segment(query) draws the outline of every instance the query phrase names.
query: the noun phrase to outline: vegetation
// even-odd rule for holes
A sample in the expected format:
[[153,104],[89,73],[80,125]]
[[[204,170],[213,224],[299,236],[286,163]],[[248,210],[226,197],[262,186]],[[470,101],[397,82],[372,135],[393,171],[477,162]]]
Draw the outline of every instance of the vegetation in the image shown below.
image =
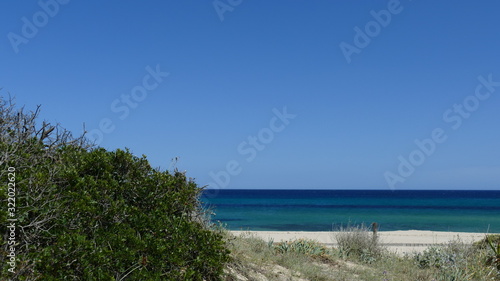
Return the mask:
[[363,262],[370,263],[375,261],[381,257],[384,249],[381,246],[376,235],[371,233],[368,227],[363,224],[359,225],[349,225],[346,227],[341,227],[338,232],[335,233],[334,238],[337,243],[340,256],[344,258],[353,257],[362,260]]
[[[339,247],[334,249],[326,248],[317,242],[303,239],[278,243],[268,242],[253,236],[249,233],[240,237],[234,237],[229,232],[225,234],[231,254],[232,260],[226,268],[227,280],[364,280],[369,281],[374,280],[395,281],[406,280],[437,281],[500,280],[500,271],[493,265],[489,263],[494,253],[489,247],[481,247],[464,243],[458,240],[430,248],[419,254],[403,255],[392,253],[377,242],[373,241],[372,233],[364,226],[354,226],[344,229],[333,237],[343,242],[343,249]],[[371,245],[376,251],[367,256],[359,250],[360,237],[368,240],[360,242],[364,245]],[[346,256],[346,249],[352,253]]]
[[329,249],[326,248],[317,242],[308,240],[300,240],[282,243],[274,243],[265,241],[249,234],[237,238],[227,231],[225,237],[230,250],[232,259],[226,268],[227,275],[226,280],[331,280],[328,270],[325,270],[324,265],[330,266],[335,266],[334,258]]
[[413,256],[416,265],[420,268],[434,270],[442,280],[489,280],[487,279],[480,279],[485,276],[488,276],[489,272],[492,272],[485,262],[485,257],[487,253],[483,251],[477,251],[478,249],[471,245],[462,243],[459,239],[438,247],[433,246],[420,253]]
[[484,239],[475,243],[475,246],[482,249],[483,248],[489,247],[492,251],[490,256],[488,257],[487,262],[489,265],[496,266],[499,271],[500,269],[500,235],[487,235]]
[[271,240],[268,245],[277,252],[281,254],[289,252],[297,253],[306,255],[315,256],[324,256],[328,254],[329,250],[324,246],[318,242],[305,239],[301,239],[297,240],[283,242],[281,242],[274,244]]
[[[183,173],[160,171],[151,167],[145,156],[137,157],[127,150],[108,151],[89,144],[84,137],[73,138],[68,131],[44,122],[39,126],[35,123],[40,111],[26,112],[16,109],[11,101],[0,101],[0,199],[3,203],[0,213],[0,245],[1,280],[115,280],[220,280],[224,266],[229,257],[221,234],[208,227],[198,199],[201,189]],[[16,218],[15,243],[16,264],[14,272],[9,272],[7,255],[10,251],[5,234],[9,232],[7,218]],[[15,210],[7,210],[7,182],[15,183]]]
[[[17,110],[11,102],[0,100],[0,198],[4,207],[0,208],[0,265],[0,280],[277,280],[500,280],[500,236],[490,236],[472,245],[457,241],[430,248],[420,254],[401,256],[388,251],[368,228],[362,225],[343,228],[331,239],[338,243],[338,248],[328,248],[316,241],[302,239],[283,242],[265,241],[248,234],[237,238],[222,227],[215,227],[208,222],[199,200],[201,189],[183,173],[156,170],[151,167],[145,156],[137,157],[127,150],[108,151],[90,144],[83,136],[75,138],[63,128],[43,122],[37,127],[38,109],[32,112]],[[12,218],[15,218],[15,270],[10,273],[9,259]],[[5,208],[11,197],[15,197],[15,208]],[[15,193],[8,191],[15,186]]]

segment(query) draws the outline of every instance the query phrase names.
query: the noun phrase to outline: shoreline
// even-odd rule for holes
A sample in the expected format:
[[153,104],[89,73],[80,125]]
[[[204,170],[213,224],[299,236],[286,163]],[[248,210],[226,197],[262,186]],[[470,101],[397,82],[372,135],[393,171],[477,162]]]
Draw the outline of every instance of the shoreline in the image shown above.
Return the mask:
[[[434,246],[455,240],[459,240],[465,243],[472,243],[480,240],[484,238],[486,233],[456,232],[433,231],[411,230],[404,230],[400,231],[378,231],[378,238],[382,245],[387,247],[391,251],[400,254],[422,252],[430,246]],[[334,238],[335,231],[312,232],[308,231],[230,231],[234,236],[249,235],[254,235],[266,241],[272,240],[275,242],[280,242],[289,241],[301,238],[315,240],[329,247],[336,247],[337,244]],[[489,234],[497,234],[495,233],[488,233]]]

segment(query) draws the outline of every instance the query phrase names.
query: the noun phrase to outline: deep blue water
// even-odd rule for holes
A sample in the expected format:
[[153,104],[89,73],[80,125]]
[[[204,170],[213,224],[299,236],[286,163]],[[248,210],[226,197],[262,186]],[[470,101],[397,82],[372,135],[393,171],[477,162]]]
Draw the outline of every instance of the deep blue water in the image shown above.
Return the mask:
[[212,209],[215,214],[212,219],[222,223],[232,230],[267,230],[290,231],[331,231],[342,225],[363,223],[368,225],[374,222],[378,223],[381,231],[404,230],[423,230],[469,232],[493,232],[500,233],[500,191],[450,191],[420,190],[416,191],[400,190],[393,191],[387,190],[206,190],[202,198],[205,206]]

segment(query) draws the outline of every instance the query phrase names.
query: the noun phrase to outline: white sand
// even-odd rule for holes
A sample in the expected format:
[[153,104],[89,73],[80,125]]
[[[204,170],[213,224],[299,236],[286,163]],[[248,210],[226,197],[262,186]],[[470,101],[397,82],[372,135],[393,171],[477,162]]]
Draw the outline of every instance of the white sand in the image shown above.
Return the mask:
[[[444,243],[458,239],[465,243],[471,243],[483,239],[486,235],[482,233],[446,232],[409,230],[410,231],[382,231],[378,232],[378,236],[382,244],[392,251],[401,254],[405,253],[420,252],[430,246]],[[302,238],[315,240],[328,246],[336,247],[336,242],[334,238],[334,232],[311,232],[265,231],[231,231],[234,235],[249,234],[255,235],[267,241],[272,240],[275,242],[288,241]]]

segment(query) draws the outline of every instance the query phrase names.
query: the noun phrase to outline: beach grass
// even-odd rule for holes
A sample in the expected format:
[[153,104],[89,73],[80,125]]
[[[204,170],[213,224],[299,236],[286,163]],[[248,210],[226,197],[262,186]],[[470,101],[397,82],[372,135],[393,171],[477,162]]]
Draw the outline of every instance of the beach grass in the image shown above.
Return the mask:
[[386,249],[381,246],[376,232],[371,233],[370,228],[363,224],[359,225],[349,225],[345,227],[340,227],[339,231],[333,232],[333,238],[337,243],[337,248],[341,257],[353,257],[367,263],[373,262],[382,257],[383,254]]
[[286,278],[282,280],[331,280],[329,274],[324,269],[324,264],[328,264],[335,265],[335,260],[332,253],[326,252],[331,250],[313,241],[301,240],[288,243],[273,243],[254,236],[251,233],[237,237],[229,234],[226,236],[232,259],[227,268],[228,276],[226,280],[280,280]]
[[[231,253],[232,260],[226,267],[226,280],[385,280],[452,280],[457,281],[464,280],[500,280],[500,271],[492,261],[496,257],[495,252],[483,243],[470,244],[457,239],[438,245],[432,246],[419,253],[401,255],[390,251],[373,239],[373,234],[365,227],[348,227],[331,237],[337,240],[341,246],[334,248],[326,247],[317,241],[305,239],[300,239],[280,242],[266,241],[249,232],[236,236],[227,231],[224,235]],[[358,245],[361,244],[371,250],[364,250]]]

